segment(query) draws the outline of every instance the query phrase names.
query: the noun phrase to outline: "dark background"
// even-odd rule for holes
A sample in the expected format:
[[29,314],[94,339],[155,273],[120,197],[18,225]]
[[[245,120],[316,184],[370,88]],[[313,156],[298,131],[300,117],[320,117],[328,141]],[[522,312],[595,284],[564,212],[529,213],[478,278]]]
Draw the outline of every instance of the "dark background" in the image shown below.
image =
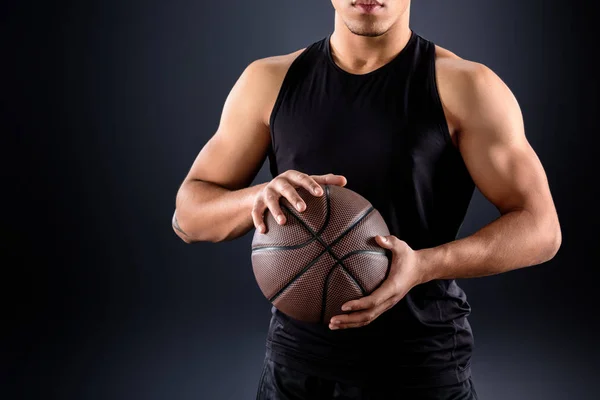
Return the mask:
[[[261,366],[270,308],[254,281],[249,256],[251,233],[232,242],[185,245],[170,228],[176,191],[199,150],[216,130],[223,102],[244,67],[257,58],[292,52],[324,37],[333,29],[333,9],[329,1],[192,1],[91,0],[74,2],[7,2],[1,9],[1,123],[3,223],[1,381],[1,398],[116,399],[253,399]],[[410,25],[416,32],[463,57],[488,65],[508,84],[521,104],[529,139],[545,167],[562,224],[564,242],[558,255],[546,264],[491,277],[460,281],[474,310],[470,319],[476,342],[472,374],[481,399],[598,399],[598,303],[594,278],[598,264],[598,64],[593,58],[599,30],[594,10],[574,2],[551,0],[540,1],[414,0]],[[460,235],[466,236],[498,216],[498,212],[477,192]],[[255,183],[270,179],[266,162]]]

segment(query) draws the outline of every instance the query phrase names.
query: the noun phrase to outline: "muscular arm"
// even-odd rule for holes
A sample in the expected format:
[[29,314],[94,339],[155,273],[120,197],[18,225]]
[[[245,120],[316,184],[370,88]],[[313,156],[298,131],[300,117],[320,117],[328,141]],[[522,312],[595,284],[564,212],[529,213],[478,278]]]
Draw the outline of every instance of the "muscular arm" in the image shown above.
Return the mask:
[[510,90],[497,75],[485,66],[443,54],[437,61],[438,86],[447,117],[458,143],[458,148],[477,187],[486,198],[497,207],[501,216],[470,236],[436,247],[417,251],[419,263],[424,272],[425,280],[477,277],[491,275],[545,262],[553,258],[561,245],[561,229],[544,170],[536,154],[526,139],[521,112],[517,102]]
[[217,131],[200,151],[178,191],[176,197],[176,209],[172,219],[172,225],[176,234],[187,243],[202,241],[216,242],[236,238],[248,232],[253,226],[251,214],[254,197],[266,183],[249,187],[265,159],[270,140],[268,118],[284,75],[289,65],[289,56],[280,56],[255,61],[246,68],[233,87],[225,102]]

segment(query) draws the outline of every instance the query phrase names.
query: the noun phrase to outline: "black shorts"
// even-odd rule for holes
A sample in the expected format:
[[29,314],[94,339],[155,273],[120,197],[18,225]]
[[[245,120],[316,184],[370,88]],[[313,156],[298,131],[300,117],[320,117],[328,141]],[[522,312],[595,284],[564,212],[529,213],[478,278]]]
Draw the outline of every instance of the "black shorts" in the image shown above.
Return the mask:
[[269,358],[265,358],[258,385],[256,400],[319,400],[323,399],[354,400],[477,400],[478,398],[471,378],[453,385],[427,388],[395,388],[391,389],[363,388],[303,373],[275,362]]

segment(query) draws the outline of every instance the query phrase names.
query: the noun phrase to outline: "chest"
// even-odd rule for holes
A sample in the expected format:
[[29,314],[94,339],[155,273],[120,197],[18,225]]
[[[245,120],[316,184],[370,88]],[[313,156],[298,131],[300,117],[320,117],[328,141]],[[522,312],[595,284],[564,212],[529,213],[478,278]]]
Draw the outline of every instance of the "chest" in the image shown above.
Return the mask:
[[311,174],[336,173],[363,180],[366,176],[379,176],[394,177],[413,172],[418,168],[424,171],[432,169],[436,164],[446,144],[435,119],[428,117],[427,112],[419,105],[400,95],[393,99],[383,94],[366,99],[362,97],[324,96],[313,96],[314,101],[285,101],[278,110],[271,128],[274,152],[279,172],[291,169],[299,170]]

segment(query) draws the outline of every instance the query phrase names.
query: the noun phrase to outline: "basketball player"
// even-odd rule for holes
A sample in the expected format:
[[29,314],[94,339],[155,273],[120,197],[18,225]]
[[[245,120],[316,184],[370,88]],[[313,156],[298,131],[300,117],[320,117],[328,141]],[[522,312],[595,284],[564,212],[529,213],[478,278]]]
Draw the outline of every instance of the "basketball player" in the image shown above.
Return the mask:
[[[265,233],[263,216],[266,209],[286,223],[277,201],[283,196],[303,212],[306,206],[295,190],[301,186],[322,197],[318,184],[345,186],[367,198],[387,222],[391,236],[375,238],[381,246],[393,251],[389,277],[371,295],[346,303],[350,312],[332,317],[329,325],[301,323],[272,308],[263,369],[259,381],[257,399],[477,399],[470,368],[474,337],[467,319],[471,308],[455,279],[488,276],[546,262],[554,257],[561,244],[561,231],[544,169],[525,136],[522,116],[516,99],[500,78],[485,65],[463,59],[409,29],[410,0],[331,0],[335,10],[335,28],[330,35],[295,52],[253,61],[242,73],[225,102],[218,130],[201,150],[177,194],[173,228],[186,243],[201,241],[219,242],[237,238],[255,228]],[[499,210],[501,216],[468,237],[455,240],[475,187]],[[267,157],[273,180],[249,187]]]

